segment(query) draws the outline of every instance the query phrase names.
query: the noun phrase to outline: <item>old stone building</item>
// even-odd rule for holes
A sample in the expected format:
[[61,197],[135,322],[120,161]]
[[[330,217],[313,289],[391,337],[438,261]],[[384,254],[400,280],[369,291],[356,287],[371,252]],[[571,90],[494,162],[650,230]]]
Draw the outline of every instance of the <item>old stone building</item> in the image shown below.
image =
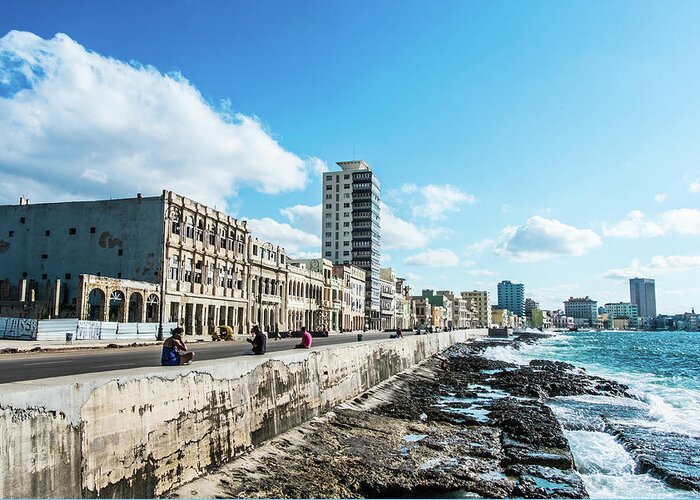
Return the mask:
[[324,282],[323,273],[309,268],[306,261],[290,260],[288,268],[288,280],[287,305],[288,326],[291,331],[299,331],[304,326],[311,331],[318,330],[321,319],[322,301]]

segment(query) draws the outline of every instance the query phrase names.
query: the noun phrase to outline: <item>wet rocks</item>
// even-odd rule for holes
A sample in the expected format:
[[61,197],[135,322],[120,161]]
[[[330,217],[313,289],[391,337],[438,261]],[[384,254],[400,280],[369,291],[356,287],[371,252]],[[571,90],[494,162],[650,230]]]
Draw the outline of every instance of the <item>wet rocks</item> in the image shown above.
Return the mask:
[[506,391],[513,395],[543,400],[559,396],[571,396],[587,394],[608,396],[633,397],[627,392],[628,386],[587,374],[585,370],[566,363],[552,361],[532,360],[529,365],[513,370],[505,370],[492,374],[488,382],[492,386]]
[[[647,473],[662,480],[673,487],[696,492],[700,492],[700,458],[697,453],[700,448],[700,438],[668,432],[664,432],[654,429],[618,424],[609,424],[612,428],[612,433],[623,445],[639,464],[640,472]],[[695,446],[688,446],[688,440],[695,441]]]

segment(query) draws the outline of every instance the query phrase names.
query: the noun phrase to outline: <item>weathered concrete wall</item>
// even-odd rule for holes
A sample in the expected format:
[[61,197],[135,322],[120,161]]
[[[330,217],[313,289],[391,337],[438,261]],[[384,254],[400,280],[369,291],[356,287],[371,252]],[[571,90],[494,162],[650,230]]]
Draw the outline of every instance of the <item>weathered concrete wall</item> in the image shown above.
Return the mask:
[[230,460],[250,447],[293,427],[366,390],[389,377],[466,338],[486,335],[486,330],[469,330],[391,340],[374,341],[261,357],[239,357],[198,364],[188,367],[145,369],[55,379],[2,385],[0,392],[0,497],[153,497],[184,483]]

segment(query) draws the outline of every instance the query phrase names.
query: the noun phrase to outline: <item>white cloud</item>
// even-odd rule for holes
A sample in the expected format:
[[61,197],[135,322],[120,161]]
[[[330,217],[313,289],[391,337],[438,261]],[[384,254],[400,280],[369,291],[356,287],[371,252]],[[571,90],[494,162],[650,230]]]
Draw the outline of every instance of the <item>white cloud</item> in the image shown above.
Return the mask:
[[687,235],[700,235],[700,209],[676,209],[664,212],[655,220],[649,220],[643,212],[636,210],[629,213],[626,218],[611,226],[604,224],[602,228],[604,236],[626,238],[648,238],[662,236],[671,233]]
[[487,238],[476,242],[472,244],[467,247],[467,252],[468,254],[485,252],[484,251],[489,249],[493,249],[496,243],[495,240]]
[[312,206],[302,205],[296,205],[279,210],[292,224],[297,226],[302,230],[310,234],[320,235],[322,226],[321,220],[322,218],[322,208],[321,204]]
[[669,196],[668,195],[667,193],[659,193],[654,195],[654,200],[657,202],[662,202],[667,200]]
[[304,159],[282,148],[267,132],[257,118],[230,112],[230,104],[224,103],[218,111],[206,102],[198,90],[180,74],[164,74],[154,67],[124,62],[89,51],[62,33],[47,41],[28,32],[12,31],[0,39],[0,171],[0,184],[5,187],[0,194],[0,201],[14,201],[20,192],[38,201],[131,196],[137,192],[156,195],[164,188],[174,190],[204,203],[225,208],[225,200],[242,185],[248,185],[262,192],[272,193],[305,188],[310,173],[324,169],[323,162],[315,158]]
[[409,265],[427,267],[455,267],[460,265],[460,259],[452,250],[446,249],[439,249],[433,250],[429,249],[417,254],[408,257],[404,260],[404,264]]
[[291,256],[298,257],[299,252],[306,251],[312,247],[316,250],[312,254],[316,256],[320,255],[321,240],[317,235],[304,232],[285,223],[281,223],[269,218],[264,218],[260,219],[249,219],[248,226],[255,236],[283,247]]
[[391,255],[384,253],[382,253],[380,257],[380,264],[383,265],[387,264],[392,261]]
[[405,183],[407,184],[403,184],[400,188],[400,192],[404,194],[411,194],[415,192],[418,188],[416,184],[410,183]]
[[412,215],[419,217],[426,217],[432,220],[437,220],[444,219],[447,213],[459,211],[461,205],[475,203],[476,199],[473,195],[465,193],[453,186],[449,185],[434,185],[430,184],[420,188],[421,201],[413,204]]
[[629,267],[623,268],[611,269],[605,272],[603,276],[610,279],[626,279],[639,276],[652,277],[675,272],[685,272],[689,271],[700,270],[700,255],[680,256],[682,255],[670,256],[659,256],[652,257],[649,263],[644,266],[638,259],[634,259]]
[[692,192],[696,193],[700,193],[700,181],[693,181],[689,186],[689,190]]
[[663,228],[658,224],[652,221],[647,220],[645,214],[637,209],[627,214],[626,218],[611,226],[603,223],[602,230],[604,235],[610,237],[640,238],[641,237],[654,237],[664,234]]
[[400,218],[394,214],[392,208],[381,202],[381,244],[383,249],[411,249],[422,248],[435,239],[447,237],[451,233],[447,228],[441,227],[421,227],[411,222]]
[[696,209],[678,209],[665,212],[662,215],[662,223],[667,231],[685,235],[700,235],[700,210]]
[[593,231],[589,229],[581,229],[565,224],[553,219],[547,219],[540,216],[534,216],[529,218],[524,226],[511,226],[504,228],[500,240],[495,247],[495,252],[499,255],[506,256],[517,262],[536,262],[559,256],[580,256],[602,244],[601,238]]

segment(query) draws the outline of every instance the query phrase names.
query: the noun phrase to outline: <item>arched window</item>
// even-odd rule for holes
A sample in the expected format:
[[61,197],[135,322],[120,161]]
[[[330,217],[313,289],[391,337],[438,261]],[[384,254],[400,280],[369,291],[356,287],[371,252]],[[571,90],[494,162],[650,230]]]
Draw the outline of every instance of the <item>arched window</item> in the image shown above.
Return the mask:
[[176,212],[172,214],[171,221],[171,232],[174,234],[180,234],[181,226],[180,219],[180,215],[178,211],[174,211]]
[[108,321],[112,322],[116,322],[120,321],[123,317],[124,303],[124,295],[122,291],[116,290],[110,295],[109,306],[109,310]]
[[194,220],[192,216],[187,216],[186,220],[185,233],[186,238],[193,239],[194,237]]
[[158,322],[159,300],[158,296],[155,294],[150,294],[147,299],[146,304],[146,322]]
[[103,318],[103,310],[105,302],[105,293],[100,289],[96,288],[91,290],[88,296],[88,304],[87,319],[94,321],[101,321]]
[[142,317],[143,299],[141,293],[135,292],[130,295],[129,301],[128,316],[128,322],[140,322]]

